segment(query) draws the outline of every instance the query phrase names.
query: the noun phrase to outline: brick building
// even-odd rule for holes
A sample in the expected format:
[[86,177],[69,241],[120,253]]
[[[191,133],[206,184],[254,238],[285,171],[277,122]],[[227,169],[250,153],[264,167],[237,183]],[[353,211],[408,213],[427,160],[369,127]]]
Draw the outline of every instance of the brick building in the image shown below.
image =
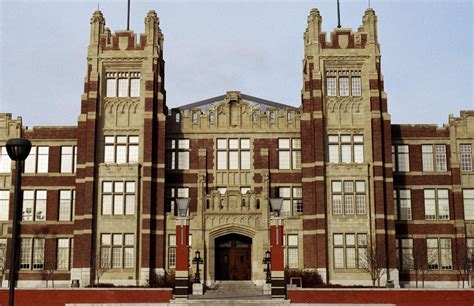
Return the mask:
[[[315,269],[326,282],[349,285],[373,283],[368,268],[374,260],[380,268],[382,286],[388,279],[398,286],[414,286],[417,280],[426,286],[457,287],[468,277],[467,264],[474,249],[474,179],[472,150],[474,131],[474,111],[462,111],[460,117],[450,116],[447,125],[395,125],[391,124],[381,67],[376,14],[371,8],[366,11],[359,29],[338,28],[329,34],[322,32],[320,12],[312,9],[304,35],[303,86],[299,108],[232,91],[216,97],[174,108],[167,108],[164,77],[163,38],[156,13],[151,10],[145,18],[145,32],[137,37],[133,31],[110,32],[100,11],[92,15],[84,90],[77,127],[25,127],[20,117],[15,119],[9,114],[0,114],[0,139],[3,144],[8,138],[25,137],[32,141],[33,149],[24,165],[19,286],[40,287],[54,279],[56,286],[69,286],[72,280],[79,280],[80,286],[88,286],[99,277],[101,282],[125,285],[146,285],[151,278],[176,268],[176,198],[190,198],[189,253],[200,250],[204,258],[204,279],[208,284],[218,280],[251,280],[261,285],[265,280],[262,259],[271,247],[269,198],[283,198],[284,265],[289,269]],[[6,278],[12,215],[14,168],[3,145],[0,149],[0,258]]]

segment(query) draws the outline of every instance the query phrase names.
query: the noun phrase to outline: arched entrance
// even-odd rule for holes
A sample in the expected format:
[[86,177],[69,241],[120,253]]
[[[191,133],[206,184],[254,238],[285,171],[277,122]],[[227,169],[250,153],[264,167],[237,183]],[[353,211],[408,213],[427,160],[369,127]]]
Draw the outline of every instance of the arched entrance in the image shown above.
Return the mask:
[[229,234],[215,238],[215,276],[216,280],[251,280],[251,253],[252,239],[243,235],[235,234]]

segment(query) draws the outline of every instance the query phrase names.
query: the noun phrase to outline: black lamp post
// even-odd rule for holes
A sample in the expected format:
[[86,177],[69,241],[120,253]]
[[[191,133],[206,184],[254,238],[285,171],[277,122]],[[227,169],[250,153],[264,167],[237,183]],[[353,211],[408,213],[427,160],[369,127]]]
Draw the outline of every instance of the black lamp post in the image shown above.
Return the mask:
[[201,264],[203,263],[203,259],[200,256],[200,252],[198,249],[195,253],[195,258],[193,259],[193,263],[196,263],[196,271],[195,276],[194,283],[199,283],[201,282],[200,277],[200,273],[199,264]]
[[14,306],[14,293],[17,262],[16,255],[17,251],[18,221],[18,207],[21,196],[21,168],[22,162],[26,159],[30,152],[31,148],[31,142],[27,139],[16,138],[14,139],[9,139],[6,143],[6,147],[9,157],[16,162],[15,183],[13,210],[12,237],[10,268],[9,293],[9,305]]
[[263,264],[266,264],[266,282],[267,284],[271,284],[271,272],[270,268],[271,258],[271,252],[267,250],[265,254],[265,256],[263,260]]

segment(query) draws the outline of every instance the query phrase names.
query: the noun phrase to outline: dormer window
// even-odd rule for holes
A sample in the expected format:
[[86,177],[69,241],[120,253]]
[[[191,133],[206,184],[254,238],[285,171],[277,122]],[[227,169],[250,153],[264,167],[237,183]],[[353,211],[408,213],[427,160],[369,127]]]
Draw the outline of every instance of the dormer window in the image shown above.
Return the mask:
[[108,72],[106,75],[106,97],[139,97],[140,93],[140,72]]

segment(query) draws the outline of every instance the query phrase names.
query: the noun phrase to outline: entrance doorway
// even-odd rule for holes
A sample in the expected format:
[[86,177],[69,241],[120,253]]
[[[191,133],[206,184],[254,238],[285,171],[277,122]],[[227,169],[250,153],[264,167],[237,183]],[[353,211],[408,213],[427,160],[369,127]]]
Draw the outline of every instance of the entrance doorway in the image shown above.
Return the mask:
[[227,234],[229,235],[222,236],[215,239],[215,254],[216,280],[250,280],[251,276],[251,251],[252,239],[248,237],[237,234]]

